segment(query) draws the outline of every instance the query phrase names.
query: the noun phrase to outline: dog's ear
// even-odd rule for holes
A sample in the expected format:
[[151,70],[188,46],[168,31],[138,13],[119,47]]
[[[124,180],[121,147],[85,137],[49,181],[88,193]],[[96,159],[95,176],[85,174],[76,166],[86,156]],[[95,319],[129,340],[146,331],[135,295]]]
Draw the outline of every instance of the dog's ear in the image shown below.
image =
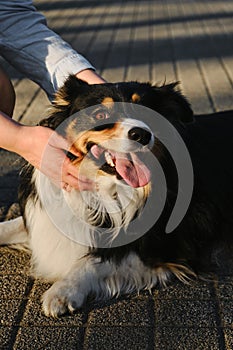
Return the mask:
[[72,104],[77,97],[78,96],[83,93],[87,90],[89,86],[86,82],[79,79],[75,76],[74,75],[70,75],[67,79],[64,84],[58,91],[55,95],[55,97],[54,104],[58,106],[65,106],[67,107]]
[[153,110],[158,112],[170,121],[180,121],[186,123],[193,121],[193,112],[189,103],[185,97],[183,96],[178,87],[179,83],[177,82],[169,84],[165,84],[161,86],[153,85],[149,83],[130,82],[126,83],[118,83],[117,86],[123,95],[126,101],[132,102],[134,103],[143,105]]
[[50,128],[55,129],[67,118],[72,114],[72,110],[75,99],[76,100],[77,96],[81,95],[87,91],[89,84],[77,78],[73,75],[70,75],[63,85],[58,91],[55,95],[55,98],[53,102],[53,108],[50,109],[50,116],[40,121],[39,125],[45,126]]
[[176,83],[167,84],[159,87],[157,86],[152,86],[153,92],[153,100],[149,102],[152,103],[151,108],[157,111],[171,121],[178,120],[184,123],[188,123],[193,121],[193,112],[189,103],[185,97],[182,94],[178,87],[179,83],[175,82]]

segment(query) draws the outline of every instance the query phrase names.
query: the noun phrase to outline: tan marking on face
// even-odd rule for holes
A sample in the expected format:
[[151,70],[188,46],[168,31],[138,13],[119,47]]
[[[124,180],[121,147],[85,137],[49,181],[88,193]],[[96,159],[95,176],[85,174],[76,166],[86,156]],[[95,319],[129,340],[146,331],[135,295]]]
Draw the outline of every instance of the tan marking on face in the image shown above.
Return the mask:
[[113,128],[109,129],[105,129],[100,131],[91,130],[85,131],[78,133],[75,131],[74,122],[67,128],[67,135],[66,137],[69,142],[74,146],[77,151],[83,154],[84,157],[87,152],[86,147],[86,145],[90,142],[97,144],[97,145],[102,143],[104,148],[104,143],[112,139],[120,139],[121,137],[122,131],[122,127],[120,123],[116,123]]
[[101,103],[102,104],[107,105],[107,107],[112,108],[114,104],[114,102],[113,98],[109,97],[105,97]]
[[88,142],[92,142],[96,144],[103,144],[103,148],[105,142],[114,138],[119,138],[122,131],[122,126],[118,123],[111,129],[109,129],[98,131],[90,130],[77,133],[77,129],[75,126],[75,120],[68,126],[66,137],[69,143],[70,142],[77,152],[79,152],[80,156],[72,162],[78,169],[81,169],[81,174],[86,176],[88,173],[88,178],[94,181],[97,175],[100,176],[110,176],[110,175],[100,170],[99,167],[93,159],[86,157],[87,151],[86,147]]
[[134,93],[131,98],[132,100],[132,102],[136,103],[140,101],[141,98],[140,97],[137,93]]

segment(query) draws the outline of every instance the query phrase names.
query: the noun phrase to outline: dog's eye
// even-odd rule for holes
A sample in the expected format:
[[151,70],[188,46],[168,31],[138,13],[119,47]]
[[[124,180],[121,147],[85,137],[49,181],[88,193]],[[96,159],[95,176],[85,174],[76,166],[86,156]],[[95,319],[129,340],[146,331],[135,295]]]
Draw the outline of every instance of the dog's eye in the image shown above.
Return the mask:
[[102,120],[110,118],[110,116],[108,112],[104,111],[100,111],[95,114],[95,118],[98,120]]

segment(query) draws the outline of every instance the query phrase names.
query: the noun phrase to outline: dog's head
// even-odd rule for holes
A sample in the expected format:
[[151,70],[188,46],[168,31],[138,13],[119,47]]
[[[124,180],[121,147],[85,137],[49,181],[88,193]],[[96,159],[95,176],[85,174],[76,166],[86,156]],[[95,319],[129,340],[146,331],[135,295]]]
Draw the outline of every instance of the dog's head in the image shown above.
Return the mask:
[[[81,157],[75,158],[68,154],[76,165],[80,166],[83,160],[87,156],[97,165],[101,164],[100,172],[118,179],[124,179],[127,184],[133,187],[142,187],[147,184],[150,176],[149,171],[142,163],[136,155],[151,149],[154,142],[154,136],[149,127],[141,120],[134,118],[134,111],[128,107],[132,104],[137,104],[145,106],[159,113],[172,122],[188,122],[192,120],[192,111],[188,103],[176,88],[177,83],[166,85],[161,87],[153,86],[148,83],[139,83],[135,82],[112,84],[89,85],[73,76],[70,76],[62,88],[58,91],[54,103],[54,109],[50,117],[41,123],[55,129],[62,123],[64,127],[57,130],[70,141],[79,153]],[[96,166],[92,168],[96,171]],[[88,170],[89,174],[92,166]]]
[[[134,109],[130,106],[141,105],[156,111],[172,122],[189,122],[192,118],[192,112],[188,103],[176,88],[176,84],[165,85],[161,87],[153,86],[148,83],[139,83],[135,82],[112,84],[89,85],[71,75],[56,95],[53,109],[50,117],[40,123],[43,125],[55,129],[68,139],[80,156],[76,157],[71,154],[67,154],[84,175],[93,179],[98,184],[97,190],[102,196],[102,202],[111,198],[110,207],[106,208],[106,213],[112,211],[112,204],[114,200],[121,209],[121,214],[124,218],[128,217],[126,225],[144,205],[150,191],[150,169],[145,165],[144,160],[146,154],[154,146],[154,136],[149,126],[138,117],[134,118]],[[131,209],[126,211],[131,215],[122,214],[123,200],[119,198],[119,190],[122,196],[128,196],[127,187],[131,189]],[[88,209],[92,206],[89,199]],[[97,217],[95,212],[92,217]]]

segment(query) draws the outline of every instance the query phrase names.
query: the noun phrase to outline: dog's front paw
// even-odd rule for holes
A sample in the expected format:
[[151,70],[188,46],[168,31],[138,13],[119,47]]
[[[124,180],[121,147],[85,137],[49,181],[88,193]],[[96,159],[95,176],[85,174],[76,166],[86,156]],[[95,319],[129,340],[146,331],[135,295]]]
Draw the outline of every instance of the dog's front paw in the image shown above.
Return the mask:
[[83,305],[85,297],[83,293],[78,292],[78,289],[74,288],[74,286],[68,286],[61,282],[55,282],[50,289],[45,292],[42,298],[43,306],[43,310],[46,316],[58,317],[68,312],[72,313]]

